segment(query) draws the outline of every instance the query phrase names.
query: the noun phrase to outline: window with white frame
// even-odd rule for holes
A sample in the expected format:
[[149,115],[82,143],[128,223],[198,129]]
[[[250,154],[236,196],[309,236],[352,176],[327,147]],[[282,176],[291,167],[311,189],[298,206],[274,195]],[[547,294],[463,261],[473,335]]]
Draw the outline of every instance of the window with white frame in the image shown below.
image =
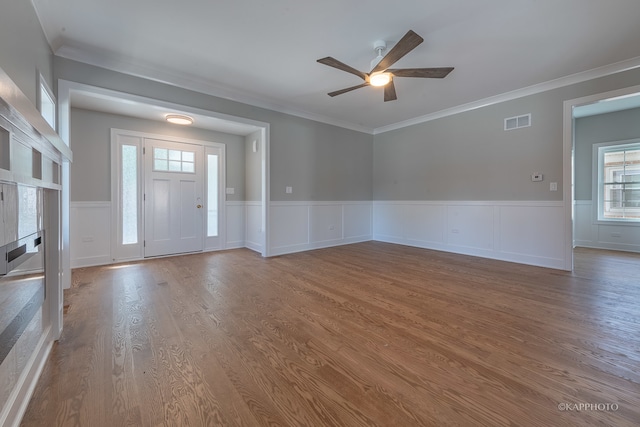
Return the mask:
[[597,183],[594,182],[597,192],[597,219],[601,221],[623,221],[640,222],[640,141],[636,140],[621,144],[601,144],[594,147],[594,156],[597,160]]
[[38,109],[43,117],[54,130],[57,130],[56,125],[56,101],[52,91],[44,78],[40,73],[39,78],[38,94],[37,99]]
[[153,171],[170,172],[195,173],[195,153],[191,151],[186,151],[153,147]]

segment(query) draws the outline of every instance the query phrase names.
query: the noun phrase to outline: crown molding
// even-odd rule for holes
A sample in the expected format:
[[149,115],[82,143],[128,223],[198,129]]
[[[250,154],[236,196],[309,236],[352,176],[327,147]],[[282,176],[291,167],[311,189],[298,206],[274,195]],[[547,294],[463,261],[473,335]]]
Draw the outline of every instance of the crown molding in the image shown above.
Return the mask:
[[598,78],[626,71],[640,67],[640,57],[636,57],[631,59],[622,61],[593,69],[545,82],[533,85],[505,93],[464,104],[386,126],[375,128],[373,134],[375,135],[434,120],[457,114],[508,101],[571,85]]
[[555,89],[626,71],[640,67],[640,57],[633,58],[541,83],[431,113],[378,128],[371,128],[317,114],[290,108],[275,101],[254,96],[214,84],[201,78],[165,70],[160,70],[156,67],[129,62],[105,53],[98,53],[81,48],[64,45],[55,52],[56,56],[130,75],[237,102],[331,125],[364,133],[375,135],[458,114]]
[[217,85],[198,77],[166,70],[161,70],[149,65],[134,63],[114,57],[104,52],[91,52],[86,49],[64,45],[55,51],[56,56],[121,73],[161,83],[244,104],[290,115],[367,134],[373,134],[374,129],[360,125],[301,110],[290,108],[272,100],[253,96],[243,92],[227,88],[221,85]]

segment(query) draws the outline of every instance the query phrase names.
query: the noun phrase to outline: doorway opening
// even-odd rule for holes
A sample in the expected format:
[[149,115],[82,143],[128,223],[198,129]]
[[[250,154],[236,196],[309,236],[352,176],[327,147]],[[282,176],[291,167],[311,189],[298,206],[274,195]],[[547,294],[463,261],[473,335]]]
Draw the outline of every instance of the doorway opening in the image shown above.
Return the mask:
[[[604,182],[598,171],[603,169],[599,163],[598,148],[619,146],[629,141],[621,136],[619,123],[609,129],[605,126],[598,126],[600,137],[589,131],[590,138],[583,138],[575,124],[581,125],[588,120],[617,117],[626,112],[640,108],[640,85],[627,88],[570,100],[564,101],[563,126],[563,158],[564,182],[572,184],[564,186],[566,236],[565,243],[567,270],[573,270],[573,250],[576,246],[636,252],[640,251],[640,222],[605,218],[598,208],[604,206],[598,191],[601,182],[603,189],[612,183]],[[640,179],[638,184],[632,183],[622,183],[623,187],[628,190],[622,197],[634,197],[640,193]],[[616,203],[625,203],[622,199]]]
[[[268,256],[269,240],[268,220],[269,192],[269,127],[268,123],[177,104],[64,80],[59,80],[58,85],[58,98],[60,133],[63,140],[68,143],[70,139],[70,124],[71,108],[116,114],[120,116],[150,120],[164,121],[164,112],[183,113],[197,119],[196,128],[218,132],[247,139],[257,140],[260,148],[257,154],[260,158],[257,183],[259,200],[252,199],[251,206],[252,218],[257,222],[259,234],[253,232],[251,245],[247,245],[241,235],[247,226],[239,218],[249,203],[242,200],[238,194],[229,198],[229,189],[224,187],[219,188],[217,195],[219,199],[218,210],[211,209],[202,215],[206,217],[216,215],[220,218],[231,208],[234,230],[238,230],[232,247],[246,246],[259,252],[264,256]],[[70,164],[64,164],[62,174],[62,202],[63,246],[61,263],[63,272],[63,285],[66,289],[70,286],[71,254],[69,249],[72,244],[70,236],[70,215],[89,207],[100,210],[104,222],[108,224],[111,200],[105,198],[90,202],[74,202],[70,197]],[[205,221],[202,232],[204,236],[203,248],[206,250],[224,246],[224,227],[207,227]],[[100,257],[93,257],[100,263],[111,262],[107,254],[100,253]],[[206,164],[210,155],[217,155],[206,150],[201,157]],[[104,235],[116,235],[118,230],[105,230]],[[205,182],[203,197],[213,195],[205,191],[209,183]],[[87,242],[83,240],[79,246],[93,245],[92,241]],[[100,248],[111,247],[110,242]],[[85,266],[74,263],[74,267]],[[96,237],[96,247],[100,238]]]

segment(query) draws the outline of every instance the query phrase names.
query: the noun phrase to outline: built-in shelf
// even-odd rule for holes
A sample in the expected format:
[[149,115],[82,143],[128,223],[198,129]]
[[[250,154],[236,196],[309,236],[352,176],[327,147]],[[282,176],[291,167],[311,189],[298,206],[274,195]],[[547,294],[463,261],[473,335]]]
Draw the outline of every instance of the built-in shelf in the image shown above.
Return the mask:
[[60,166],[57,162],[53,162],[52,175],[52,183],[56,184],[60,184]]
[[10,142],[11,136],[10,131],[0,126],[0,168],[6,170],[10,170]]
[[41,152],[35,149],[32,149],[32,176],[33,178],[41,180],[42,178],[42,156]]

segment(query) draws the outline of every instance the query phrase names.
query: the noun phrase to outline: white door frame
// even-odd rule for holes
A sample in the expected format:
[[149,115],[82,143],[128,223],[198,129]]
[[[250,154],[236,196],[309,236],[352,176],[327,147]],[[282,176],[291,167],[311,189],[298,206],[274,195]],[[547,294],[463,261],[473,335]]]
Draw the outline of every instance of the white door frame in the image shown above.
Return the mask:
[[[270,229],[269,224],[270,208],[270,124],[265,122],[174,103],[95,86],[62,79],[58,79],[58,125],[60,138],[68,145],[70,144],[70,125],[71,101],[73,94],[85,93],[100,97],[103,96],[122,99],[128,101],[157,106],[171,111],[195,114],[239,123],[248,124],[261,128],[262,138],[262,224],[264,235],[262,250],[262,257],[270,256]],[[70,183],[69,178],[70,167],[69,162],[65,161],[62,166],[62,173],[61,214],[63,247],[61,253],[62,287],[67,290],[71,285],[71,264],[69,244],[69,233],[70,225],[69,218],[70,206],[69,187]]]
[[572,271],[573,267],[574,230],[573,229],[573,208],[575,197],[574,185],[575,173],[573,168],[574,152],[575,121],[573,115],[573,109],[576,107],[596,103],[601,101],[640,93],[640,85],[606,92],[564,101],[563,110],[563,191],[565,227],[565,270]]
[[[226,148],[225,144],[208,141],[135,131],[113,128],[111,132],[112,157],[111,164],[112,193],[111,214],[112,233],[111,258],[116,261],[144,259],[144,249],[142,243],[146,234],[146,205],[143,200],[143,196],[148,171],[146,169],[144,156],[141,151],[146,147],[145,140],[149,139],[166,141],[174,143],[202,146],[204,154],[207,147],[212,147],[220,150],[222,160],[219,172],[220,179],[219,186],[219,192],[226,187]],[[119,138],[123,136],[138,140],[140,154],[138,158],[138,186],[140,205],[138,209],[139,215],[138,219],[139,241],[135,249],[135,253],[131,251],[123,252],[119,251],[120,246],[117,241],[121,230],[119,219],[120,213],[120,189],[118,184],[119,168],[119,153],[117,149]],[[222,195],[219,223],[220,250],[225,249],[226,237],[226,217],[224,199],[224,191]],[[206,234],[206,226],[203,230],[203,251],[211,250],[205,246]],[[203,182],[202,187],[206,195],[206,182]],[[147,151],[146,156],[153,155]],[[203,155],[202,163],[206,163]],[[203,178],[206,181],[206,171]]]

